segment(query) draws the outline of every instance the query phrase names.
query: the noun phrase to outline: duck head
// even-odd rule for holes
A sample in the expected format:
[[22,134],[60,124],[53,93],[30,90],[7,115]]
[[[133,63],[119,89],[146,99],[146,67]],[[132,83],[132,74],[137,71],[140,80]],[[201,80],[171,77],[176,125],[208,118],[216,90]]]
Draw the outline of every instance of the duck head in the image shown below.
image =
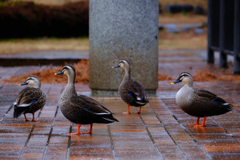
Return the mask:
[[125,71],[130,72],[131,68],[131,65],[129,61],[125,59],[123,59],[119,61],[117,65],[116,65],[111,68],[120,68],[118,67],[125,69]]
[[182,82],[189,86],[189,87],[193,87],[193,79],[191,74],[187,72],[183,72],[179,75],[178,79],[171,83],[172,85],[177,83]]
[[30,75],[26,80],[26,81],[18,85],[21,86],[26,85],[30,85],[34,88],[40,88],[41,87],[41,83],[38,77],[34,76],[35,75]]
[[76,73],[75,68],[71,65],[65,65],[62,70],[62,71],[55,73],[55,75],[60,75],[64,74],[68,76],[68,82],[73,82],[74,83],[76,75]]

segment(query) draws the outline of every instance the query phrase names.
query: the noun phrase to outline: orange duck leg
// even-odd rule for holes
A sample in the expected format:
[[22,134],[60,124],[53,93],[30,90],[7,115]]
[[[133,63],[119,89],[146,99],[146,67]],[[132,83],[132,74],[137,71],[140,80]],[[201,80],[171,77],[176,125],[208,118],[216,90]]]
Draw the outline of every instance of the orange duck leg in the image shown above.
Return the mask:
[[78,128],[76,133],[69,133],[68,135],[72,136],[70,135],[76,135],[81,134],[80,131],[81,124],[78,124]]
[[202,124],[199,124],[199,121],[200,117],[197,118],[196,124],[192,124],[188,125],[189,127],[193,126],[204,127],[205,125],[205,123],[207,116],[205,116],[203,121]]
[[93,124],[90,124],[90,130],[88,132],[84,132],[80,133],[80,130],[81,124],[78,124],[78,128],[76,133],[70,133],[68,134],[69,136],[74,135],[87,134],[92,134],[92,130]]
[[131,114],[130,109],[130,105],[128,103],[128,111],[127,112],[123,112],[123,114]]
[[27,121],[31,121],[29,120],[28,120],[25,114],[24,115],[24,119],[25,117],[24,121],[26,122]]
[[82,134],[92,134],[92,130],[93,124],[90,124],[90,130],[87,132],[82,132]]
[[132,113],[141,114],[141,105],[140,108],[138,112],[134,112]]
[[130,112],[130,105],[128,103],[128,111],[127,112],[123,112],[123,114],[129,114],[133,113],[140,114],[141,112],[141,106],[138,112]]
[[34,113],[35,115],[35,112],[31,113],[33,114],[32,122],[37,122],[41,120],[35,120]]

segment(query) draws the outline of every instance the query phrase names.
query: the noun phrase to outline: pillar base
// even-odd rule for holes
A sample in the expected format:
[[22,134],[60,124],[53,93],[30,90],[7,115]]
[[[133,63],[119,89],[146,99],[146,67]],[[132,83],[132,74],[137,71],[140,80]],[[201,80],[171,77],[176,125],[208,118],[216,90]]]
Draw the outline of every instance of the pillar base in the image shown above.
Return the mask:
[[[102,97],[119,97],[120,95],[119,96],[118,91],[114,90],[113,91],[105,90],[91,90],[91,96]],[[151,96],[156,96],[156,90],[145,90],[146,93],[148,97]]]

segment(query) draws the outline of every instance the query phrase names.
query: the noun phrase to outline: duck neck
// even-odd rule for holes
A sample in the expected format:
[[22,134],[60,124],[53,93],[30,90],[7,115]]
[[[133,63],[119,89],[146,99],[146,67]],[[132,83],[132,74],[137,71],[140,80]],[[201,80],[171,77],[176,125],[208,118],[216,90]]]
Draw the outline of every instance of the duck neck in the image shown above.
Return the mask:
[[77,95],[75,88],[75,75],[68,75],[68,83],[66,87],[70,92],[71,95]]
[[75,88],[75,84],[73,83],[68,83],[65,88],[65,90],[68,90],[68,94],[75,95],[77,95]]
[[73,84],[74,86],[75,82],[75,75],[67,75],[68,77],[68,84]]
[[76,94],[74,79],[76,79],[71,76],[68,76],[68,82],[63,92],[61,97],[65,99],[68,99],[72,97],[73,96],[77,96],[77,92]]
[[62,99],[63,101],[69,99],[73,96],[77,96],[77,94],[75,88],[75,84],[73,83],[68,83],[65,88],[61,96],[61,98],[64,98]]
[[127,68],[125,68],[125,74],[121,83],[120,86],[126,82],[127,81],[131,79],[131,70]]
[[31,87],[38,89],[42,86],[39,85],[34,85]]
[[187,86],[193,88],[193,82],[192,81],[188,81],[188,83],[186,83]]

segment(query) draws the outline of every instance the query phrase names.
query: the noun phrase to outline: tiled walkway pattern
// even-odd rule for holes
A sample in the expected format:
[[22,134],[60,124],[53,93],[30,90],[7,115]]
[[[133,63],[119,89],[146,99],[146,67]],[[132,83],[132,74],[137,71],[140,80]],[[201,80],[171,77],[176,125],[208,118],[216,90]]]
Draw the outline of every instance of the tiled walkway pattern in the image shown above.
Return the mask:
[[[239,102],[236,98],[239,90],[232,88],[224,83],[219,86],[216,91],[231,90],[234,96],[230,97],[225,95],[221,95],[235,105],[234,111],[221,116],[209,117],[207,120],[206,127],[187,127],[187,124],[194,123],[196,119],[184,113],[175,103],[174,97],[166,98],[162,95],[172,93],[172,87],[166,82],[162,82],[165,89],[159,97],[150,97],[150,105],[143,108],[143,113],[139,115],[134,114],[126,115],[121,113],[127,109],[126,105],[122,100],[118,98],[103,97],[95,98],[115,113],[115,117],[120,121],[109,125],[99,124],[94,124],[93,135],[67,136],[68,132],[75,132],[77,128],[77,124],[71,124],[62,114],[58,106],[58,99],[64,86],[60,85],[55,85],[43,84],[42,87],[47,96],[47,102],[44,108],[35,114],[41,122],[24,122],[23,116],[17,119],[13,119],[13,108],[9,108],[12,102],[16,98],[17,94],[22,88],[14,84],[2,85],[0,91],[1,96],[0,109],[1,120],[0,129],[0,159],[37,159],[101,159],[195,159],[240,159],[240,119]],[[78,84],[77,90],[85,91],[86,94],[89,94],[87,85],[82,85]],[[204,82],[206,83],[197,83],[198,86],[207,85],[214,88],[214,83]],[[84,124],[81,129],[87,131],[90,127]],[[31,119],[31,114],[26,115]],[[131,110],[136,110],[132,106]],[[231,86],[238,85],[233,83]],[[168,84],[169,91],[166,89]]]
[[[0,159],[12,160],[13,159],[25,159],[68,160],[113,159],[120,160],[132,159],[153,160],[164,159],[187,159],[192,160],[217,159],[240,159],[240,84],[237,82],[195,82],[194,87],[206,89],[215,93],[224,98],[235,106],[233,111],[221,116],[208,117],[206,123],[206,127],[188,127],[187,124],[195,123],[196,118],[188,115],[181,110],[176,104],[174,98],[177,91],[183,84],[169,85],[170,81],[160,81],[157,96],[149,97],[150,103],[144,107],[140,115],[135,114],[127,115],[121,113],[127,110],[127,105],[118,97],[93,97],[115,113],[114,117],[120,121],[109,125],[99,124],[93,124],[93,135],[67,136],[68,132],[76,132],[77,124],[71,124],[62,114],[58,105],[58,100],[65,85],[53,84],[42,84],[42,88],[47,96],[47,102],[43,109],[35,114],[41,122],[24,122],[24,118],[22,115],[17,119],[13,119],[13,108],[10,107],[15,100],[18,92],[24,88],[19,86],[15,83],[8,83],[0,82]],[[167,62],[159,65],[159,68],[164,72],[173,70],[172,76],[177,78],[180,72],[184,71],[183,62],[175,63],[171,65]],[[10,77],[15,74],[19,74],[25,69],[21,67],[13,67],[15,68],[2,67],[0,71],[2,77]],[[90,90],[87,84],[77,84],[76,89],[79,94],[90,95]],[[206,62],[197,62],[186,63],[189,65],[192,63],[192,74],[198,68]],[[82,125],[81,131],[89,131],[89,125]],[[31,119],[32,114],[27,114],[27,118]],[[131,107],[132,112],[137,108]]]

